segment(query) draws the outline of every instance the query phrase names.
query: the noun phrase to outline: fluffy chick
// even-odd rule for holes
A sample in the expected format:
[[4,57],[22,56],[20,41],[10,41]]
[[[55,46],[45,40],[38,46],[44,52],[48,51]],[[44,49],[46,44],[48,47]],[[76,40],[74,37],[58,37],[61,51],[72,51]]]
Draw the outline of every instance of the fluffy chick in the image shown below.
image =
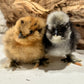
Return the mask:
[[76,60],[75,56],[72,55],[72,52],[75,51],[76,47],[79,37],[79,36],[75,29],[73,28],[71,23],[69,19],[69,16],[65,13],[61,11],[55,11],[57,12],[53,12],[48,15],[47,20],[46,32],[44,36],[43,43],[44,43],[47,54],[53,56],[62,56],[64,55],[68,58],[62,60],[64,61],[73,62],[73,63],[81,61],[77,59]]
[[6,55],[10,60],[10,62],[11,60],[10,65],[14,65],[14,63],[27,63],[38,62],[38,60],[44,57],[44,47],[42,43],[42,39],[44,34],[45,28],[45,24],[46,26],[44,19],[38,17],[34,17],[28,16],[29,17],[24,17],[19,19],[16,23],[15,26],[14,26],[7,31],[4,37],[4,43]]

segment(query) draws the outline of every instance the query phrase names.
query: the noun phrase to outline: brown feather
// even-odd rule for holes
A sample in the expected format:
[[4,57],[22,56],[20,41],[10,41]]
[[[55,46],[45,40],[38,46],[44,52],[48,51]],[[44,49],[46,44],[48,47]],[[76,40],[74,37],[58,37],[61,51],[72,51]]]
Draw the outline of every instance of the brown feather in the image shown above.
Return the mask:
[[[44,58],[44,48],[42,43],[42,39],[44,34],[45,28],[45,24],[46,26],[44,19],[36,17],[32,17],[30,16],[28,17],[24,17],[19,19],[16,23],[16,25],[9,29],[6,33],[4,38],[4,42],[6,54],[7,57],[12,60],[16,60],[18,62],[25,63],[29,63],[42,58],[43,56]],[[35,32],[31,34],[27,37],[25,38],[18,38],[20,32],[21,30],[23,35],[29,34],[31,30]],[[38,32],[38,29],[42,29],[42,31],[40,32]]]

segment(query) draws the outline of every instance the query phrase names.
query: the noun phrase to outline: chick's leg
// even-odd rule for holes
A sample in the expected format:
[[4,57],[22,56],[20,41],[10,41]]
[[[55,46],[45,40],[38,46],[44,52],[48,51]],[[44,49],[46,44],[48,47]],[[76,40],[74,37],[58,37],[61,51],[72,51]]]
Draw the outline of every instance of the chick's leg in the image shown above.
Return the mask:
[[45,65],[49,64],[49,59],[45,57],[44,56],[41,60],[40,58],[40,65],[42,65],[47,66]]
[[17,66],[21,63],[14,61],[16,60],[12,60],[10,64],[10,67],[19,67]]
[[39,67],[39,63],[40,61],[39,60],[35,60],[32,64],[34,64],[34,67],[32,68],[36,68]]
[[21,63],[14,61],[16,60],[12,60],[8,59],[4,65],[4,67],[10,69],[10,68],[14,71],[18,66],[19,68],[19,64]]
[[13,71],[17,69],[15,68],[20,68],[19,64],[20,66],[20,63],[15,60],[12,60],[10,63],[10,67],[11,67]]
[[74,64],[82,66],[80,65],[82,64],[78,63],[82,61],[80,60],[73,55],[72,54],[68,54],[67,56],[66,54],[67,58],[63,59],[62,60],[62,61],[70,63],[74,63]]
[[45,66],[48,64],[49,64],[48,58],[44,57],[40,59],[35,61],[34,63],[33,61],[34,67],[35,68],[36,68],[42,65]]

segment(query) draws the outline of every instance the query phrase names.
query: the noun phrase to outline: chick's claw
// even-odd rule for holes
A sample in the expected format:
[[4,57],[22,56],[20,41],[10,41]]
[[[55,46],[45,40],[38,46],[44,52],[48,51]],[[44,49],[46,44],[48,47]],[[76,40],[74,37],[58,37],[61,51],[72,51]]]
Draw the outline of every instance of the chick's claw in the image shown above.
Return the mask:
[[7,60],[6,63],[4,63],[3,67],[9,70],[12,69],[12,71],[16,70],[16,68],[20,68],[19,64],[20,66],[20,63],[15,61],[16,60]]
[[19,64],[20,66],[20,63],[15,61],[16,60],[12,60],[10,63],[10,67],[11,67],[13,71],[17,69],[15,68],[20,68]]
[[81,66],[83,65],[80,63],[78,63],[82,61],[78,59],[73,55],[69,54],[68,56],[67,54],[67,58],[63,59],[60,60],[62,61],[75,64]]

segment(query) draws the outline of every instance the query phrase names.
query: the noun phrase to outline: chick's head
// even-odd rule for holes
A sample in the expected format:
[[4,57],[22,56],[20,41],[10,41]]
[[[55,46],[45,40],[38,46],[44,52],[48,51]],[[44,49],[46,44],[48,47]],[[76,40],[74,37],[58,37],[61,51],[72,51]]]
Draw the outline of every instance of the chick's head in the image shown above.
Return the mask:
[[61,11],[55,11],[57,12],[53,12],[48,15],[47,20],[46,33],[47,38],[53,43],[58,43],[64,41],[62,40],[66,40],[70,39],[70,38],[72,31],[72,25],[69,19],[69,16],[65,13]]
[[42,39],[44,34],[45,28],[45,24],[46,26],[44,19],[36,17],[32,17],[28,16],[30,17],[24,17],[19,19],[16,23],[15,27],[14,27],[16,32],[15,33],[15,40],[20,43],[25,45],[26,43],[26,45],[29,44],[37,42],[42,41]]

